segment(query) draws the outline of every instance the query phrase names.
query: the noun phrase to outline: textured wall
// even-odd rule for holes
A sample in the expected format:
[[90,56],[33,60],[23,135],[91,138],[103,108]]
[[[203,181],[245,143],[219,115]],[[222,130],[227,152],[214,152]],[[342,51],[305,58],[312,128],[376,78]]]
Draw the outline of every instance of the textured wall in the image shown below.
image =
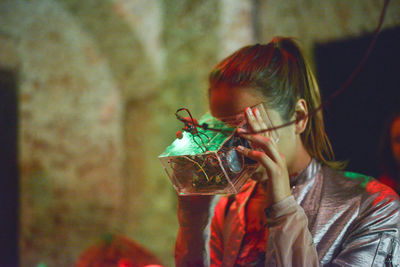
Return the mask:
[[[374,30],[383,1],[367,0],[346,1],[342,0],[263,1],[257,0],[99,0],[95,1],[61,0],[2,0],[0,4],[0,67],[17,70],[19,75],[20,169],[20,252],[22,266],[34,266],[41,262],[54,266],[70,266],[84,249],[106,232],[114,232],[126,235],[151,250],[168,266],[173,266],[173,248],[177,227],[175,212],[175,193],[162,169],[157,157],[174,138],[176,130],[181,126],[172,115],[178,107],[186,106],[197,116],[207,109],[207,72],[219,60],[243,45],[256,42],[267,42],[273,35],[290,35],[298,38],[311,59],[313,43],[359,35]],[[384,27],[399,26],[400,1],[392,1]]]
[[[313,44],[317,42],[321,43],[339,39],[357,36],[372,32],[377,26],[379,17],[384,1],[369,1],[357,0],[353,1],[333,0],[324,1],[312,0],[301,0],[297,1],[287,0],[280,1],[276,3],[272,0],[263,1],[255,0],[257,7],[257,15],[258,35],[261,42],[266,42],[276,35],[291,36],[295,37],[300,41],[307,56],[312,60],[313,56],[312,52]],[[390,1],[383,28],[396,26],[400,24],[400,1]]]
[[20,123],[20,194],[21,246],[22,266],[33,266],[42,260],[54,266],[69,265],[76,256],[76,250],[86,246],[103,231],[110,229],[116,223],[121,205],[122,126],[122,110],[120,94],[105,59],[99,52],[94,40],[83,31],[72,16],[58,3],[51,1],[43,1],[17,2],[2,2],[0,19],[1,31],[7,33],[9,39],[14,40],[15,49],[18,56]]

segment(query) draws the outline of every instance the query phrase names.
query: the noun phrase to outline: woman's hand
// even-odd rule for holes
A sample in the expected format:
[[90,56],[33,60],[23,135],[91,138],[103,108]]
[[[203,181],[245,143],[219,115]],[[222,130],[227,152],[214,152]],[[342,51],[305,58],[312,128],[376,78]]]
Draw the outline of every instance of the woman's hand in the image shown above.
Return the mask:
[[249,158],[257,161],[260,165],[259,169],[256,172],[251,178],[259,182],[267,192],[268,197],[267,202],[267,207],[282,200],[291,195],[291,192],[287,167],[284,157],[279,153],[277,145],[269,132],[257,134],[257,132],[268,128],[261,115],[258,109],[247,108],[245,112],[248,123],[251,129],[249,131],[239,128],[238,130],[238,134],[250,142],[253,148],[258,150],[251,149],[241,146],[237,146],[237,151]]

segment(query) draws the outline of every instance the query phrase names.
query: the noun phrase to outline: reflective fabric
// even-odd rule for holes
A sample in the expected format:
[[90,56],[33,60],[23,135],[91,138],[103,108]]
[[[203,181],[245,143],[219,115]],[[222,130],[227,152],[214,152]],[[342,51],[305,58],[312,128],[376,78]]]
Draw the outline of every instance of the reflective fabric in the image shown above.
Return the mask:
[[[338,172],[313,160],[307,168],[296,177],[291,179],[293,197],[289,197],[282,202],[274,205],[266,211],[269,230],[268,244],[265,260],[265,266],[310,266],[386,266],[400,266],[400,250],[399,245],[400,233],[400,203],[397,195],[388,187],[371,178],[357,174]],[[221,197],[216,207],[211,225],[210,252],[203,250],[202,258],[211,259],[210,266],[235,266],[237,258],[243,246],[243,242],[246,231],[246,220],[247,204],[255,185],[246,187],[246,191],[233,197]],[[192,233],[186,231],[186,236],[179,236],[190,241],[192,245],[196,246]],[[176,255],[178,266],[185,266],[185,255]],[[204,232],[202,236],[209,236],[209,232]],[[210,231],[207,227],[202,229]]]

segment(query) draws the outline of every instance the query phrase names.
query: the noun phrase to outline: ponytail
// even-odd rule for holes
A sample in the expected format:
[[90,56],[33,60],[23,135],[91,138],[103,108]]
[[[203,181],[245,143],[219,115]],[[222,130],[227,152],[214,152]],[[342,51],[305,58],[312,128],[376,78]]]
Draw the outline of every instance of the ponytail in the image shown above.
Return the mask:
[[335,161],[335,158],[332,146],[325,130],[322,108],[321,107],[321,100],[319,87],[308,63],[304,60],[305,65],[306,79],[308,83],[308,90],[305,90],[304,94],[304,98],[307,104],[308,111],[310,112],[308,121],[305,131],[301,134],[301,138],[306,149],[310,155],[326,165],[338,169],[344,168],[346,164],[345,162]]
[[306,102],[309,113],[309,119],[305,130],[301,135],[302,142],[310,155],[324,164],[336,168],[344,168],[344,163],[335,161],[332,147],[325,131],[322,109],[320,109],[321,101],[319,89],[318,85],[309,65],[305,60],[300,49],[292,38],[274,37],[271,42],[266,45],[262,45],[258,44],[244,47],[222,61],[212,70],[209,77],[210,89],[211,90],[221,84],[226,84],[232,87],[251,88],[261,93],[267,100],[267,104],[279,112],[283,120],[288,121],[292,119],[295,113],[295,107],[298,100],[303,98]]

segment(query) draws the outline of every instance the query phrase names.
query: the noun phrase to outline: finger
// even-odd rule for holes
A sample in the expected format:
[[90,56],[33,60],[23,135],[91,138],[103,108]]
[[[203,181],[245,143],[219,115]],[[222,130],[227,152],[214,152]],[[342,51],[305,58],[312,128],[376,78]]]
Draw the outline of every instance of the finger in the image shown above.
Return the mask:
[[265,183],[269,178],[264,166],[261,164],[259,164],[256,169],[257,170],[252,171],[250,175],[251,179],[253,179],[253,180]]
[[[269,129],[274,128],[274,124],[273,124],[270,116],[267,110],[263,104],[257,106],[258,109],[264,122],[265,122],[267,129]],[[274,131],[268,131],[269,134],[275,142],[278,142],[279,138],[279,134],[277,130],[272,130]]]
[[260,127],[259,133],[265,136],[266,136],[271,139],[272,144],[276,147],[276,140],[278,140],[276,133],[276,131],[262,131],[273,127],[272,123],[262,103],[261,105],[257,105],[253,110],[253,113]]
[[276,168],[276,163],[269,157],[263,152],[255,150],[252,150],[242,146],[238,146],[236,149],[238,152],[249,158],[258,162],[263,166],[264,166],[267,171],[268,172]]
[[259,147],[273,160],[279,164],[283,163],[282,162],[282,159],[278,150],[276,146],[277,145],[273,143],[272,139],[262,135],[254,134],[250,134],[246,133],[239,129],[238,130],[238,134],[245,139],[251,142],[253,146],[258,147]]
[[245,112],[247,121],[250,127],[250,130],[255,133],[261,130],[261,128],[258,121],[257,120],[251,108],[246,108]]
[[252,110],[257,122],[258,122],[259,126],[260,126],[258,132],[260,132],[264,135],[270,137],[270,132],[268,131],[263,132],[263,130],[269,129],[268,128],[268,126],[265,121],[262,115],[258,106],[262,107],[263,107],[262,104],[261,105],[257,105],[257,107],[253,108],[253,110]]
[[277,145],[275,141],[272,137],[269,137],[262,135],[253,134],[241,128],[237,128],[237,132],[241,138],[242,137],[247,140],[251,143],[253,148],[257,148],[257,147],[264,151],[265,153],[281,166],[285,166],[286,164],[284,160],[284,159],[280,153]]

